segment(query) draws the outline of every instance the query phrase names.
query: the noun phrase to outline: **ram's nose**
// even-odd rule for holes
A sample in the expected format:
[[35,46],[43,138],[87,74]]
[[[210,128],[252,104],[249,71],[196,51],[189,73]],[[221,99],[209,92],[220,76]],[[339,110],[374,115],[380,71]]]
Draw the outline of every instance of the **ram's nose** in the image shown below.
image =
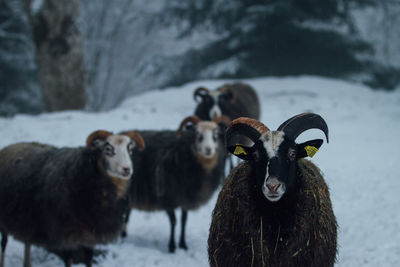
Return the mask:
[[266,185],[267,187],[271,192],[272,193],[276,193],[278,189],[281,185],[282,184],[278,183],[273,185],[267,183]]
[[123,175],[125,176],[129,176],[131,173],[131,168],[127,167],[123,167],[122,170]]

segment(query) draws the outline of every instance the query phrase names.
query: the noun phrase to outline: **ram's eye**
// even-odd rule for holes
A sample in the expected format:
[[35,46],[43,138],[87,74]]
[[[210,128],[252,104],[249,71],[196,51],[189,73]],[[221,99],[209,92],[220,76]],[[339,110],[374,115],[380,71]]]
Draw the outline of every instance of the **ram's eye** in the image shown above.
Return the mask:
[[213,131],[213,135],[211,136],[213,136],[213,140],[216,141],[217,141],[218,137],[218,133],[219,133],[218,129],[214,129]]
[[203,140],[203,135],[199,133],[197,133],[196,136],[196,141],[198,142],[202,142]]
[[104,148],[104,151],[107,156],[113,156],[115,154],[113,146],[108,143],[107,143]]
[[289,161],[290,160],[292,161],[295,160],[296,156],[296,151],[292,149],[289,149],[288,154]]

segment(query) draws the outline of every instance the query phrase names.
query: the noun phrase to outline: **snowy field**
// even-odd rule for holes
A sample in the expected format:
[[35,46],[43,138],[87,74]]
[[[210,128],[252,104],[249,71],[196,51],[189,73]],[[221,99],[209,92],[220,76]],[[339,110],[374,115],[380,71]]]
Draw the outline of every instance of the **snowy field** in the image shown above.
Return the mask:
[[[256,88],[262,103],[262,120],[270,129],[276,129],[285,119],[302,112],[313,112],[321,114],[328,124],[330,132],[330,143],[323,145],[313,160],[323,171],[331,192],[332,201],[339,225],[339,252],[336,266],[400,266],[400,164],[400,98],[400,90],[393,92],[373,91],[365,87],[338,80],[304,76],[293,78],[266,78],[243,80]],[[83,145],[88,134],[97,129],[105,129],[116,132],[129,129],[176,129],[182,119],[193,112],[195,105],[192,96],[193,90],[199,86],[214,88],[226,81],[198,81],[176,88],[160,91],[153,91],[127,100],[117,109],[105,113],[64,112],[35,116],[19,115],[12,118],[0,118],[0,147],[23,141],[37,141],[62,146],[76,146]],[[167,249],[169,234],[169,223],[165,212],[148,213],[133,211],[128,229],[129,233],[127,238],[103,247],[108,250],[107,256],[99,259],[98,266],[108,267],[165,266],[169,267],[208,266],[206,246],[211,213],[216,200],[216,193],[208,204],[196,211],[189,212],[187,234],[188,251],[179,250],[174,254],[168,254]],[[32,253],[32,262],[34,267],[48,267],[63,266],[62,262],[56,257],[39,248],[34,247]],[[23,247],[21,243],[11,239],[6,250],[6,267],[22,267],[23,255]],[[312,130],[299,137],[300,140],[323,137],[322,132]]]

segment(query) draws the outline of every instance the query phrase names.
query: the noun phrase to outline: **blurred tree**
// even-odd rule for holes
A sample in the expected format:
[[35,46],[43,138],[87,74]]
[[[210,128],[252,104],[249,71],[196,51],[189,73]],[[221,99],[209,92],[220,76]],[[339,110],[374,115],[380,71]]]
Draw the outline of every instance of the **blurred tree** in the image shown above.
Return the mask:
[[25,15],[23,2],[19,0],[0,0],[0,116],[8,115],[12,115],[19,112],[28,113],[37,113],[42,110],[41,103],[41,97],[35,70],[34,57],[34,46],[30,36],[29,25]]
[[[182,65],[183,73],[192,74],[185,77],[185,81],[204,76],[225,77],[251,77],[267,75],[283,75],[314,74],[335,77],[342,77],[363,71],[366,63],[359,57],[364,53],[372,53],[371,46],[353,34],[354,26],[349,9],[359,6],[373,5],[376,0],[326,0],[322,2],[316,0],[191,0],[182,5],[179,1],[172,1],[169,7],[176,16],[169,16],[169,23],[178,23],[183,20],[189,21],[183,34],[190,34],[200,27],[211,27],[224,38],[211,43],[206,49],[198,50],[192,50]],[[236,63],[235,68],[221,69],[224,63]],[[171,84],[183,83],[179,76],[177,80],[171,80]],[[198,77],[192,77],[194,73],[198,73]]]
[[[120,103],[127,95],[131,88],[133,81],[139,79],[134,73],[132,63],[139,61],[139,56],[148,54],[142,49],[135,49],[138,42],[136,34],[145,31],[140,23],[137,22],[138,13],[145,17],[140,6],[136,5],[134,0],[116,0],[112,1],[106,0],[89,1],[81,0],[80,2],[82,23],[79,25],[85,40],[84,45],[85,55],[88,102],[88,108],[94,110],[108,109]],[[139,31],[133,31],[132,25],[138,25]]]
[[53,111],[71,109],[81,109],[85,108],[86,102],[82,40],[80,33],[75,23],[78,16],[78,0],[25,0],[26,9],[30,22],[36,49],[36,57],[38,76],[43,98],[44,107],[46,111]]
[[375,62],[370,67],[369,71],[372,75],[364,83],[374,88],[395,89],[400,83],[400,36],[399,32],[400,24],[400,0],[380,0],[372,7],[361,9],[353,9],[352,13],[358,25],[360,25],[358,34],[367,41],[372,44],[375,53],[371,56],[370,61]]

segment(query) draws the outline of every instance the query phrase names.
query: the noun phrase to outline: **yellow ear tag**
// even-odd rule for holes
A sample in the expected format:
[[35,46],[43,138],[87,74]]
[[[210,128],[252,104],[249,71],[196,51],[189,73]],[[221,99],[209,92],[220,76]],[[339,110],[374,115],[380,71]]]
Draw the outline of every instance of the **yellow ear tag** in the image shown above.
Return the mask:
[[309,157],[313,157],[316,153],[319,150],[316,147],[312,146],[307,146],[303,149],[305,149],[307,154]]
[[238,145],[237,145],[234,152],[235,155],[239,155],[242,154],[247,155],[247,154],[243,147]]

